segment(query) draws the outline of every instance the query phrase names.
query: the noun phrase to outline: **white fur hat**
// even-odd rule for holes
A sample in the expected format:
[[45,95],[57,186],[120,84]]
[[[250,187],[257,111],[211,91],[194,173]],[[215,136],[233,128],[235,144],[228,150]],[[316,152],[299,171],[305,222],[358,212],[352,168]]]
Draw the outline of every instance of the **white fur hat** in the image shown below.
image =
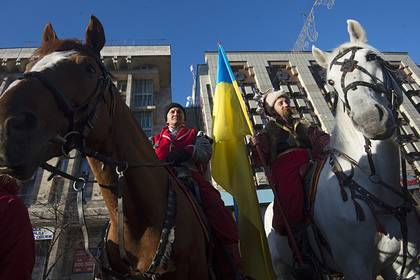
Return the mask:
[[289,95],[282,89],[281,89],[277,91],[272,91],[264,95],[266,96],[262,97],[264,98],[264,104],[265,110],[268,115],[272,115],[274,114],[274,110],[273,107],[276,100],[281,97],[286,97],[284,98],[290,99]]

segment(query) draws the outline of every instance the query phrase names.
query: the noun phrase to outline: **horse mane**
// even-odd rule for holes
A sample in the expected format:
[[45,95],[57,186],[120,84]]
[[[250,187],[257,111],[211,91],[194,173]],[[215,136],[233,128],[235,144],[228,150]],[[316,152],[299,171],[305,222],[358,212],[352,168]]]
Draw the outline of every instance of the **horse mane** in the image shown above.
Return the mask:
[[[100,58],[100,54],[97,53],[88,46],[84,45],[80,40],[76,39],[66,39],[60,40],[56,39],[52,40],[43,43],[41,47],[35,50],[31,57],[37,59],[44,56],[57,51],[61,51],[76,50],[82,53],[84,53],[90,56],[97,58]],[[108,74],[112,80],[116,81],[116,77],[108,71]],[[105,65],[102,66],[106,69]],[[31,59],[31,61],[33,60],[35,59]],[[97,61],[101,61],[100,59]]]
[[83,44],[80,40],[74,39],[66,39],[62,40],[54,39],[56,40],[51,40],[47,42],[44,42],[41,47],[34,51],[32,57],[41,57],[56,51],[61,51],[76,50],[94,57],[96,57],[100,56],[100,54],[95,52],[95,51],[88,46]]

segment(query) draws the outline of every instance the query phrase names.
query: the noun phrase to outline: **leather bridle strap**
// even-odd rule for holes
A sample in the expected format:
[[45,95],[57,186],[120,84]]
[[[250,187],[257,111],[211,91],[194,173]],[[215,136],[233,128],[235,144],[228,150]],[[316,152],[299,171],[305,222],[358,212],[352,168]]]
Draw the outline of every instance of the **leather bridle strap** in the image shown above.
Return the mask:
[[[374,53],[368,54],[367,60],[369,61],[376,60],[381,65],[384,75],[384,81],[382,81],[370,73],[364,68],[358,64],[358,61],[354,59],[357,51],[363,49],[360,47],[351,47],[334,57],[330,65],[330,71],[334,65],[339,65],[341,66],[340,70],[342,73],[340,81],[340,85],[344,95],[344,106],[349,112],[351,109],[347,98],[349,90],[355,90],[358,86],[369,87],[377,93],[384,93],[391,102],[393,111],[396,111],[398,105],[395,101],[395,94],[392,89],[399,90],[399,88],[391,72],[394,71],[390,64]],[[355,70],[358,70],[370,77],[373,83],[364,81],[355,81],[345,86],[345,79],[347,74]],[[351,52],[351,56],[343,61],[337,61],[348,53]]]
[[53,84],[48,81],[42,72],[25,72],[19,77],[17,78],[22,80],[24,79],[28,79],[33,78],[41,82],[43,86],[47,88],[53,95],[60,109],[66,116],[69,121],[69,125],[72,129],[74,125],[74,114],[75,110],[74,107],[68,97],[60,92]]
[[[391,214],[396,218],[400,225],[403,246],[403,259],[399,279],[403,279],[403,273],[405,269],[408,253],[408,235],[407,214],[411,211],[415,211],[414,205],[408,197],[404,197],[404,202],[398,206],[393,206],[385,202],[372,193],[368,191],[353,179],[353,163],[351,160],[352,168],[352,173],[350,176],[344,173],[335,155],[341,155],[334,150],[330,154],[330,159],[331,169],[334,173],[337,179],[342,192],[342,197],[345,202],[347,199],[347,195],[343,190],[344,188],[348,188],[351,194],[351,198],[355,207],[357,219],[361,221],[366,218],[360,205],[355,199],[363,200],[371,211],[376,224],[377,229],[385,234],[386,234],[385,229],[379,220],[375,211],[375,206],[385,211],[385,213]],[[347,159],[348,156],[343,158]],[[383,182],[379,183],[383,185]],[[356,166],[360,168],[357,164]]]
[[[94,57],[102,73],[98,78],[93,93],[89,95],[87,99],[82,102],[79,106],[75,107],[69,98],[64,94],[48,80],[43,72],[30,71],[22,74],[18,79],[24,80],[33,78],[39,81],[46,88],[51,92],[60,109],[66,117],[69,123],[69,127],[67,131],[66,136],[76,130],[80,134],[86,137],[91,128],[93,119],[96,114],[96,109],[100,99],[100,94],[105,92],[105,90],[110,84],[110,75],[101,62],[98,57]],[[76,113],[84,109],[87,108],[88,110],[86,121],[76,128]]]

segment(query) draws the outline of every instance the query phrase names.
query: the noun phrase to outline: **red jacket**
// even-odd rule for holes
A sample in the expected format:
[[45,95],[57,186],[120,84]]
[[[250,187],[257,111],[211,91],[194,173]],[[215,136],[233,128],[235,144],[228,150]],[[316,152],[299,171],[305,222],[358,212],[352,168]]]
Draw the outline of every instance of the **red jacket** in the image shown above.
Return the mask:
[[34,239],[27,209],[21,199],[15,195],[18,188],[14,179],[2,177],[0,179],[0,279],[11,279],[22,280],[31,279],[31,275],[35,259]]
[[197,130],[193,128],[188,128],[184,127],[180,128],[175,137],[172,138],[168,127],[164,127],[161,132],[153,137],[153,142],[155,151],[159,159],[160,160],[164,161],[170,152],[182,149],[184,149],[192,156],[194,150],[194,146],[196,139],[197,134]]
[[[175,151],[182,149],[186,150],[191,156],[191,160],[188,160],[184,165],[191,171],[195,171],[201,173],[202,175],[206,172],[207,168],[208,161],[211,156],[211,145],[208,153],[209,157],[208,158],[195,154],[196,144],[198,140],[197,134],[197,130],[195,128],[191,128],[183,127],[179,129],[175,137],[171,137],[168,127],[164,127],[160,133],[152,137],[153,146],[158,157],[160,161],[165,161],[165,160],[170,152]],[[198,149],[202,151],[201,144]]]

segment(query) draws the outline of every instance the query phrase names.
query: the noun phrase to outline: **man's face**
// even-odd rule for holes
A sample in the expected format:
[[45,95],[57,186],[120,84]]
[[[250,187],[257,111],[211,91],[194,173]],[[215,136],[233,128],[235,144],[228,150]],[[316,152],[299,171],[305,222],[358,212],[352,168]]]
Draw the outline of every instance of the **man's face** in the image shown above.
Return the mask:
[[290,101],[288,98],[284,97],[280,97],[275,101],[274,106],[274,108],[275,112],[287,122],[291,120],[292,112],[290,108]]
[[174,107],[170,109],[167,114],[167,120],[168,126],[173,127],[178,127],[185,124],[185,117],[183,112],[182,109],[181,109],[177,107]]

